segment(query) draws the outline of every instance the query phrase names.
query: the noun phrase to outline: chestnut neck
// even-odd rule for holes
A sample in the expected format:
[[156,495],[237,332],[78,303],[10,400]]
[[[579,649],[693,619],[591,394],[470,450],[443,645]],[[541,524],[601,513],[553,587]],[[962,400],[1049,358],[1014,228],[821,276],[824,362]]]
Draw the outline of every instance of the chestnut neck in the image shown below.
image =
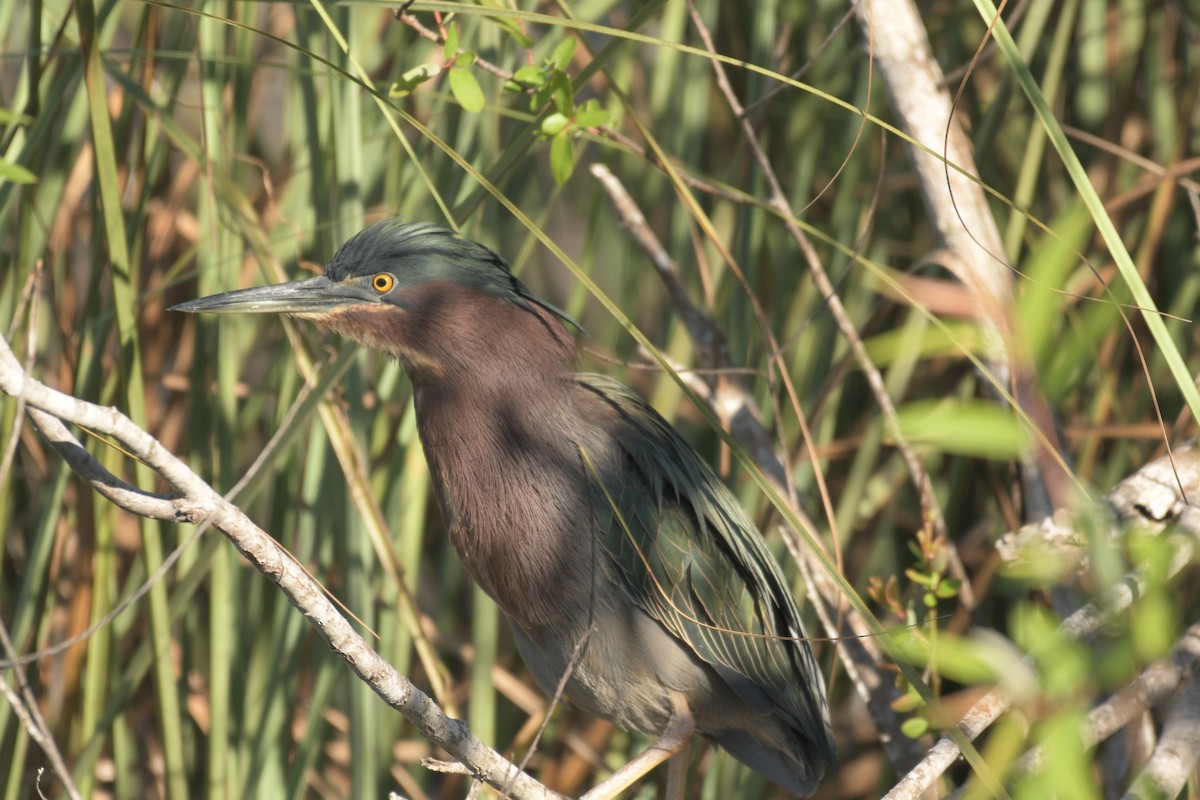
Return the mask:
[[470,573],[520,627],[530,631],[562,615],[563,604],[572,601],[564,589],[584,579],[587,564],[579,555],[573,533],[583,529],[587,515],[579,500],[587,494],[586,476],[579,467],[579,424],[574,406],[574,341],[558,319],[540,306],[525,307],[481,293],[458,293],[426,321],[422,350],[401,355],[413,384],[419,430],[450,538]]

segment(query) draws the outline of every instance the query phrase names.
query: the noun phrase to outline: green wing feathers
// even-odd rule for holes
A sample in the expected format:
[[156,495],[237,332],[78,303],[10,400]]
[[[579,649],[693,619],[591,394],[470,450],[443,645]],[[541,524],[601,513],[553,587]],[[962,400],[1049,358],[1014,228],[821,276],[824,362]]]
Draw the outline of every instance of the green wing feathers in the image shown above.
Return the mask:
[[662,417],[625,386],[600,375],[579,374],[580,384],[600,397],[616,418],[617,443],[632,466],[604,471],[602,500],[613,517],[607,544],[637,604],[673,634],[687,642],[749,705],[761,713],[780,713],[792,727],[816,745],[831,764],[836,762],[832,734],[825,723],[825,698],[819,688],[822,678],[804,636],[797,605],[763,539],[730,490]]

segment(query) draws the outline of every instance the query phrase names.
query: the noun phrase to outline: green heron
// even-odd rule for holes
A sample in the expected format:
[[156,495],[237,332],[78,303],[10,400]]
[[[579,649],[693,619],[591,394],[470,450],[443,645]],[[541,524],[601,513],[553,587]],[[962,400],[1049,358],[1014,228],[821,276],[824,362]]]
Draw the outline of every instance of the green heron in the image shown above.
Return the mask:
[[664,419],[630,389],[607,377],[574,372],[576,349],[564,313],[533,295],[494,251],[434,225],[387,220],[364,229],[341,247],[320,277],[202,297],[173,307],[187,312],[274,313],[308,319],[399,360],[411,380],[419,431],[449,537],[472,578],[495,600],[511,622],[518,649],[541,688],[552,693],[566,674],[566,700],[621,727],[659,737],[654,745],[606,783],[612,795],[688,744],[694,730],[794,795],[810,795],[836,755],[821,675],[808,645],[795,599],[760,534],[731,491]]

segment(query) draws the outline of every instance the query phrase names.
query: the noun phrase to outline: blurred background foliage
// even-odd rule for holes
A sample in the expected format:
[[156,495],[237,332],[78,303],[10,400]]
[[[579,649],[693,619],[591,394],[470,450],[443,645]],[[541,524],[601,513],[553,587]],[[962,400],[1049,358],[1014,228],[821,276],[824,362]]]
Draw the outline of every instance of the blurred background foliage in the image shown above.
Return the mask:
[[[1059,592],[1084,601],[1162,545],[1094,546],[1085,569],[1043,561],[1021,574],[998,570],[992,542],[1024,521],[1015,459],[1024,436],[1017,415],[992,400],[965,353],[982,349],[972,310],[927,256],[937,247],[902,142],[830,100],[831,96],[890,120],[887,99],[844,2],[695,0],[722,53],[758,69],[729,68],[734,88],[920,451],[979,605],[967,615],[946,575],[946,542],[931,538],[913,485],[800,253],[766,203],[767,187],[720,92],[684,2],[500,0],[414,4],[402,20],[394,3],[142,2],[131,0],[0,0],[0,329],[39,379],[81,398],[120,407],[241,505],[379,636],[375,646],[484,740],[520,762],[547,712],[491,602],[472,586],[443,538],[415,428],[408,384],[397,365],[304,326],[261,318],[193,319],[164,311],[183,299],[314,271],[364,223],[390,215],[448,223],[504,254],[535,291],[582,321],[583,368],[613,373],[643,393],[727,476],[793,576],[772,508],[676,385],[496,194],[545,232],[674,364],[694,364],[691,345],[659,281],[587,165],[602,162],[624,183],[675,260],[694,299],[714,316],[792,466],[801,500],[817,510],[816,468],[831,488],[833,507],[814,514],[827,543],[836,530],[846,575],[888,627],[909,624],[914,656],[942,646],[923,674],[943,703],[931,710],[902,682],[897,690],[907,734],[929,741],[1031,648],[1054,653],[1028,669],[1024,699],[979,746],[1000,777],[1024,749],[1042,743],[1053,753],[1040,770],[1004,778],[1015,797],[1099,796],[1103,774],[1076,727],[1091,704],[1169,650],[1196,607],[1195,571],[1159,581],[1101,637],[1079,644],[1056,632]],[[138,520],[97,498],[2,400],[0,426],[0,616],[20,653],[59,643],[97,623],[154,575],[152,589],[83,642],[23,669],[84,796],[253,797],[464,797],[470,782],[421,767],[432,747],[342,667],[287,602],[216,533]],[[1195,431],[1178,387],[1138,318],[1127,328],[1115,303],[1131,300],[1092,222],[996,48],[984,48],[959,101],[1015,274],[1017,329],[1060,426],[1074,475],[1096,495]],[[1194,318],[1198,299],[1200,29],[1194,3],[1030,0],[1005,13],[1027,63],[1048,96],[1193,373],[1200,367]],[[527,764],[552,789],[576,794],[646,743],[586,716],[558,707]],[[843,765],[819,790],[822,798],[875,797],[896,779],[871,721],[826,644],[820,644]],[[970,2],[936,0],[921,4],[935,53],[956,91],[988,28]],[[0,798],[29,798],[44,758],[8,704],[0,704]],[[779,791],[722,754],[701,747],[694,756],[691,798],[775,797]],[[757,303],[779,345],[820,456],[814,470],[756,317]],[[659,147],[676,166],[746,278],[742,286],[653,154]],[[89,449],[112,470],[154,488],[154,476],[94,438]],[[906,281],[907,297],[890,290],[881,273]],[[793,74],[814,92],[778,80]]]

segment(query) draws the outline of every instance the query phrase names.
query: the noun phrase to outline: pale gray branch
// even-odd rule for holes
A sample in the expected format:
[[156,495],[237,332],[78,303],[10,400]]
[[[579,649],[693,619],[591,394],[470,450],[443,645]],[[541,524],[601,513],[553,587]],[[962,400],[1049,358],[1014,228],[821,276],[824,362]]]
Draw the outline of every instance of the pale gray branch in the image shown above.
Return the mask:
[[1062,468],[1061,450],[1051,413],[1031,369],[1012,357],[1005,340],[1009,333],[1014,274],[1007,262],[1003,242],[978,176],[972,145],[945,84],[944,73],[934,57],[919,9],[913,0],[854,0],[852,4],[900,126],[916,144],[910,146],[918,187],[933,224],[951,257],[942,260],[971,292],[986,332],[990,332],[988,367],[1002,385],[1012,385],[1018,403],[1041,435],[1037,447],[1022,458],[1022,483],[1028,520],[1048,516],[1054,508],[1067,505],[1074,493],[1070,475]]
[[31,406],[26,411],[43,436],[75,472],[90,484],[99,493],[117,505],[137,515],[167,521],[180,521],[181,509],[176,506],[172,497],[159,495],[144,491],[124,481],[107,470],[85,449],[58,417]]
[[[1168,523],[1183,535],[1170,539],[1172,554],[1166,573],[1168,578],[1175,576],[1192,560],[1200,544],[1200,514],[1195,506],[1187,505],[1184,498],[1200,494],[1200,452],[1192,445],[1178,449],[1173,457],[1177,472],[1166,457],[1150,463],[1115,487],[1108,497],[1108,507],[1121,521],[1165,528]],[[1079,639],[1095,632],[1116,614],[1130,607],[1146,588],[1143,570],[1136,569],[1125,576],[1123,580],[1065,619],[1059,629],[1069,637]],[[958,747],[948,735],[936,743],[919,765],[897,783],[886,796],[887,800],[899,800],[918,797],[931,787],[961,755]],[[972,741],[1010,707],[1012,700],[1008,685],[1002,682],[979,701],[967,712],[956,727]],[[1045,530],[1070,531],[1069,518],[1063,513],[1052,526],[1028,526],[1012,536],[1039,547],[1044,545],[1039,535]],[[1181,720],[1177,732],[1177,742],[1190,734]],[[1022,663],[1033,665],[1038,653],[1026,655]],[[1018,553],[1020,549],[1010,545],[1001,552]],[[1193,639],[1194,633],[1190,630],[1185,640]],[[1141,494],[1133,487],[1144,487]]]
[[[1193,625],[1185,635],[1171,658],[1151,664],[1131,683],[1105,700],[1090,711],[1082,733],[1084,746],[1090,748],[1114,735],[1148,710],[1160,706],[1178,690],[1182,681],[1197,670],[1199,653],[1196,645],[1200,640],[1200,626]],[[1014,768],[1018,772],[1030,772],[1039,770],[1044,766],[1046,754],[1043,747],[1039,746],[1029,751],[1019,759]]]
[[1157,745],[1151,756],[1125,796],[1125,800],[1140,800],[1144,798],[1169,798],[1178,796],[1194,771],[1200,756],[1200,678],[1194,669],[1197,658],[1200,654],[1200,634],[1194,626],[1184,638],[1179,649],[1187,654],[1191,668],[1169,706],[1169,712]]
[[[167,512],[161,503],[170,502],[172,519],[196,523],[208,521],[223,532],[252,564],[273,581],[348,666],[386,702],[401,713],[425,735],[461,761],[475,776],[497,788],[507,787],[512,798],[550,798],[558,796],[471,735],[464,722],[447,717],[439,707],[365,642],[322,592],[318,584],[280,546],[235,506],[228,502],[155,439],[115,408],[98,406],[56,391],[27,376],[4,339],[0,339],[0,391],[25,401],[28,408],[116,439],[134,456],[143,460],[168,482],[177,495],[170,499],[149,495],[124,484],[101,467],[62,428],[50,423],[48,439],[71,455],[72,466],[80,462],[89,480],[98,480],[112,501],[128,500],[158,514]],[[32,413],[35,423],[46,420]]]

